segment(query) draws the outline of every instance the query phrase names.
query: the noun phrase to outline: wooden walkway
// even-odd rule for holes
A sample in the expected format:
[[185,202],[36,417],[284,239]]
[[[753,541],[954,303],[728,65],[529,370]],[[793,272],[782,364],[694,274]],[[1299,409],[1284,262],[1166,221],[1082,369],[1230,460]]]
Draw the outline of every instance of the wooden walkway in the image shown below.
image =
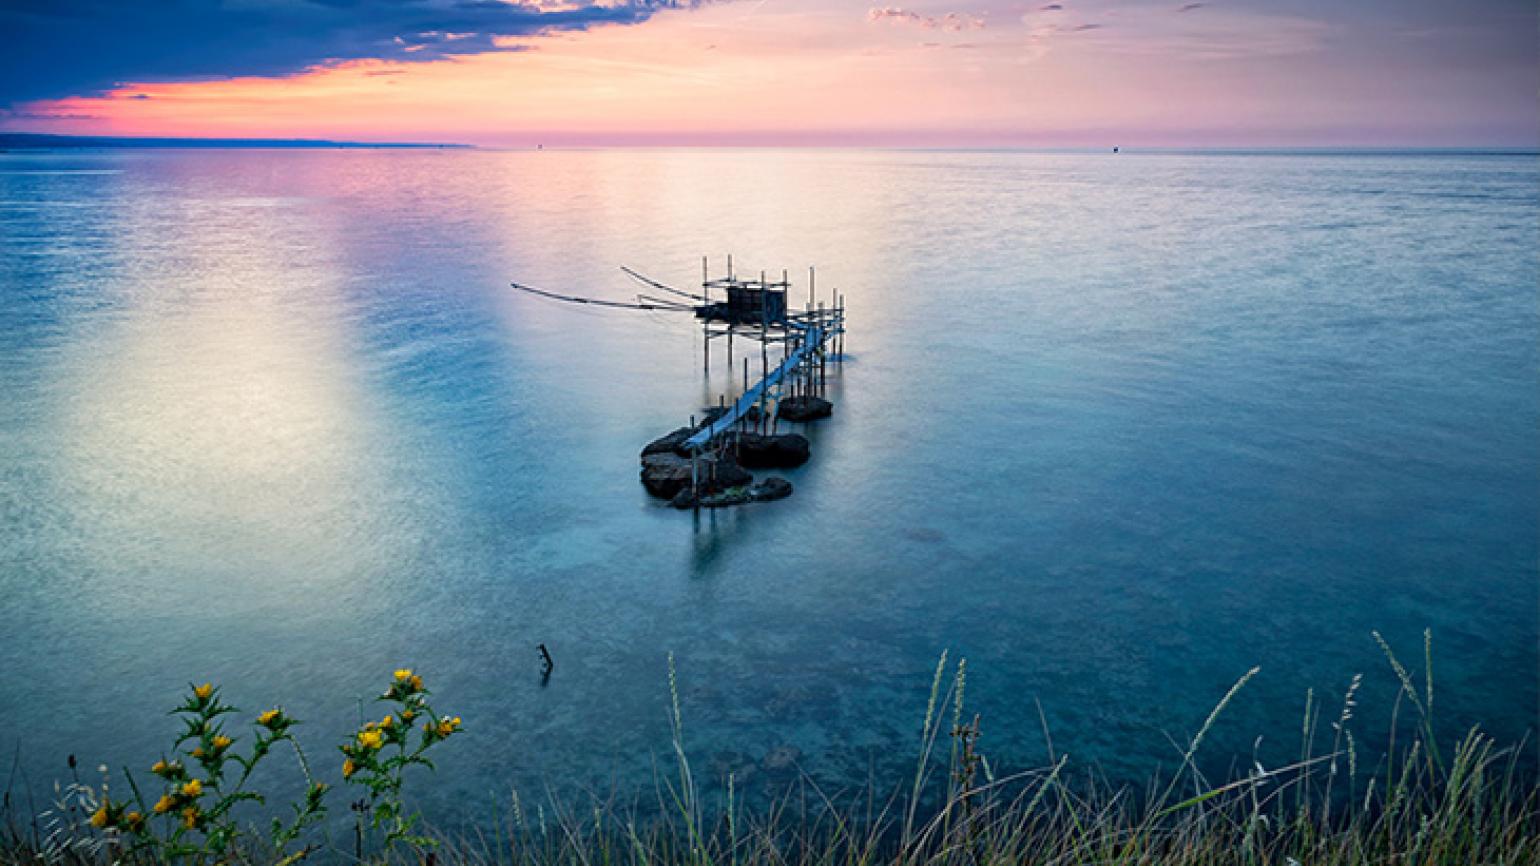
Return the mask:
[[748,416],[750,410],[757,405],[762,413],[767,411],[767,404],[773,402],[781,384],[789,374],[805,363],[810,363],[816,350],[820,350],[837,331],[817,324],[794,321],[787,324],[789,329],[799,332],[800,337],[795,348],[774,369],[770,371],[756,384],[744,392],[724,414],[686,440],[684,444],[693,451],[704,450]]

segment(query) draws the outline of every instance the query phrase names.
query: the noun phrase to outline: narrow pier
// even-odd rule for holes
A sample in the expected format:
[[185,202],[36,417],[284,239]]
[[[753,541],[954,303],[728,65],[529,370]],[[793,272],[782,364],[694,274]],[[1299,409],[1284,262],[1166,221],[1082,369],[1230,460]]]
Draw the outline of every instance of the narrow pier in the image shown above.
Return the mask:
[[[703,324],[703,371],[710,375],[713,343],[725,343],[729,376],[736,372],[735,341],[758,343],[758,352],[747,352],[741,360],[742,390],[730,403],[725,394],[697,420],[645,445],[641,454],[641,479],[648,492],[680,508],[711,508],[784,498],[793,491],[789,480],[772,476],[756,482],[747,469],[791,468],[808,461],[811,451],[806,436],[780,432],[780,422],[806,422],[830,416],[833,406],[826,398],[829,363],[843,360],[847,313],[844,296],[835,291],[826,301],[818,298],[813,268],[808,269],[808,297],[800,312],[789,305],[790,281],[786,271],[774,282],[761,271],[757,279],[739,278],[728,255],[726,277],[710,278],[708,259],[702,258],[702,280],[698,292],[675,288],[623,267],[625,274],[667,297],[639,293],[634,303],[566,295],[513,282],[516,289],[558,301],[652,311],[691,313]],[[751,354],[759,354],[759,377],[751,382]]]

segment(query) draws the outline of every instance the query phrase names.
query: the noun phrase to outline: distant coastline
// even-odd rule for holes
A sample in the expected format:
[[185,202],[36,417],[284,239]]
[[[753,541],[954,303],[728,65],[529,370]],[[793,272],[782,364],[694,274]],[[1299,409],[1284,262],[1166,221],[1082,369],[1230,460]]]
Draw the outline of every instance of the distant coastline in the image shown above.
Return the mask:
[[451,143],[381,142],[359,142],[313,139],[260,138],[205,138],[84,136],[26,133],[0,133],[0,150],[88,149],[155,148],[184,148],[231,149],[252,148],[275,149],[472,149],[471,145]]

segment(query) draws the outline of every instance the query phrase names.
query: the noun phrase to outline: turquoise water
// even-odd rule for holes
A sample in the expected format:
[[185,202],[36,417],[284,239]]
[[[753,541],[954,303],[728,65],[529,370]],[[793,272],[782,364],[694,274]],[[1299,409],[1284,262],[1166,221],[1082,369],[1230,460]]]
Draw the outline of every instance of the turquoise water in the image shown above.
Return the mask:
[[[1540,160],[1515,155],[1101,154],[810,151],[378,152],[131,152],[0,155],[0,671],[0,747],[17,750],[35,785],[63,774],[63,759],[146,765],[169,737],[166,710],[186,681],[219,680],[239,706],[284,702],[333,776],[326,749],[395,666],[414,665],[468,726],[423,803],[443,819],[453,798],[525,790],[647,786],[668,749],[666,654],[676,654],[688,744],[699,772],[764,791],[793,777],[786,754],[821,781],[846,784],[909,767],[937,654],[967,657],[969,702],[984,715],[982,749],[1000,769],[1044,763],[1039,701],[1059,750],[1117,780],[1138,780],[1165,763],[1241,673],[1262,666],[1204,745],[1213,770],[1296,757],[1305,690],[1315,688],[1332,716],[1352,674],[1367,675],[1354,730],[1368,755],[1383,747],[1395,683],[1369,632],[1378,628],[1421,676],[1422,630],[1433,629],[1439,730],[1521,737],[1536,721],[1540,481]],[[699,332],[687,318],[564,307],[509,291],[507,280],[622,299],[635,292],[617,264],[682,284],[729,251],[742,271],[819,266],[819,286],[843,291],[851,309],[850,357],[831,379],[836,416],[808,431],[815,451],[789,501],[691,517],[649,501],[636,480],[638,448],[726,390],[725,363],[703,380]],[[543,685],[534,645],[544,642],[558,665]]]

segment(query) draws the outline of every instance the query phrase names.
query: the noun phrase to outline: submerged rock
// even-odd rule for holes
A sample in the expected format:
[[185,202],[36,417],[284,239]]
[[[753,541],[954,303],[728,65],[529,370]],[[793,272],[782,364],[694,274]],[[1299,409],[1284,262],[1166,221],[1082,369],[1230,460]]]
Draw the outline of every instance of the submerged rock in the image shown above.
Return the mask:
[[739,463],[750,468],[792,468],[806,463],[810,456],[810,448],[808,440],[800,434],[769,435],[743,432],[736,434],[734,442]]
[[814,396],[798,395],[785,398],[780,401],[777,410],[778,417],[789,421],[798,422],[831,417],[833,405],[830,401]]
[[794,769],[802,756],[801,750],[791,745],[780,745],[770,750],[760,762],[760,768],[768,772],[773,772]]

